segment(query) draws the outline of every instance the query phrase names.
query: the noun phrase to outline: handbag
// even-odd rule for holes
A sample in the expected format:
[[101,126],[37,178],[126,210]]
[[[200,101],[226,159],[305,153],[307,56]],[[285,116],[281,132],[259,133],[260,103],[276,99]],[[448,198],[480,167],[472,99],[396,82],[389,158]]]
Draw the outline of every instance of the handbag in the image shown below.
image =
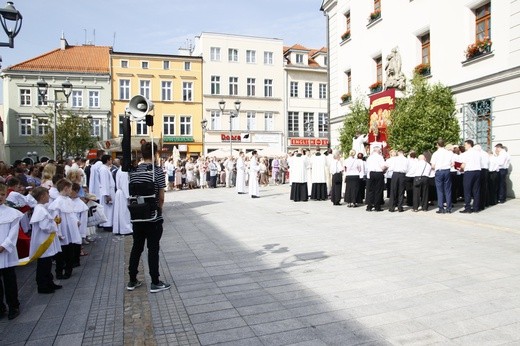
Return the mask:
[[108,221],[106,214],[104,212],[104,207],[96,202],[91,200],[87,201],[88,210],[87,227],[90,227],[97,226],[104,223]]
[[425,163],[425,165],[422,172],[420,176],[415,176],[413,182],[413,186],[415,187],[419,187],[424,183],[422,182],[426,181],[427,177],[423,176],[424,170],[425,172],[426,165]]

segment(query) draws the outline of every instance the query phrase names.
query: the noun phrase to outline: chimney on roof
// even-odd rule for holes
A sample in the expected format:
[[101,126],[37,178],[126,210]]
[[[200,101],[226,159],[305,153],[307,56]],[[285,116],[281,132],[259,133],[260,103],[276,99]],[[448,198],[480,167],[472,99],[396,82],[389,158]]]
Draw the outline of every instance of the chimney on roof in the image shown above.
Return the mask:
[[69,46],[67,41],[64,36],[64,34],[62,31],[62,35],[60,39],[60,49],[63,50],[64,50]]

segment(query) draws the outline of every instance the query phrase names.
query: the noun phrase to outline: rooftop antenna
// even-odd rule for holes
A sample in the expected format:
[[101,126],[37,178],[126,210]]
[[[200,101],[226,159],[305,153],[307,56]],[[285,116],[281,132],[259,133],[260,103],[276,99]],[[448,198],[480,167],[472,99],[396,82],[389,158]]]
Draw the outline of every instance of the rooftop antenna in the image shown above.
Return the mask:
[[184,47],[180,47],[179,50],[181,50],[188,51],[190,56],[191,56],[194,50],[194,46],[192,40],[190,39],[186,39]]
[[112,50],[115,46],[116,36],[116,32],[114,30],[113,37]]
[[87,29],[85,28],[83,29],[84,33],[84,45],[88,44],[87,43]]
[[96,43],[96,31],[94,27],[93,32],[93,45],[97,44]]

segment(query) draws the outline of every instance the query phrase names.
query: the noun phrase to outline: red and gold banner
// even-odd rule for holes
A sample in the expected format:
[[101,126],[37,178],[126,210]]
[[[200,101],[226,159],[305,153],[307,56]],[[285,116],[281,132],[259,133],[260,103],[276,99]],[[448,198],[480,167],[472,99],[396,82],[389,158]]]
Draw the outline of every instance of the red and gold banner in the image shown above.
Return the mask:
[[388,89],[384,91],[370,96],[369,121],[369,132],[368,141],[369,143],[376,142],[387,142],[387,127],[390,123],[391,110],[395,109],[395,89]]

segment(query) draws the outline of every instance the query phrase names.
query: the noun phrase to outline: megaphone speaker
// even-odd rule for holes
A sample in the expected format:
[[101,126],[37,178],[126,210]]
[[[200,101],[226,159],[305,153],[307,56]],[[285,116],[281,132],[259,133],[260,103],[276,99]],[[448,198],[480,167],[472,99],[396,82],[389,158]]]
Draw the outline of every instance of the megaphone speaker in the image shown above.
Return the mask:
[[130,101],[128,105],[127,110],[132,120],[137,121],[143,120],[148,114],[148,113],[152,111],[155,105],[149,100],[143,96],[139,95],[135,95]]

